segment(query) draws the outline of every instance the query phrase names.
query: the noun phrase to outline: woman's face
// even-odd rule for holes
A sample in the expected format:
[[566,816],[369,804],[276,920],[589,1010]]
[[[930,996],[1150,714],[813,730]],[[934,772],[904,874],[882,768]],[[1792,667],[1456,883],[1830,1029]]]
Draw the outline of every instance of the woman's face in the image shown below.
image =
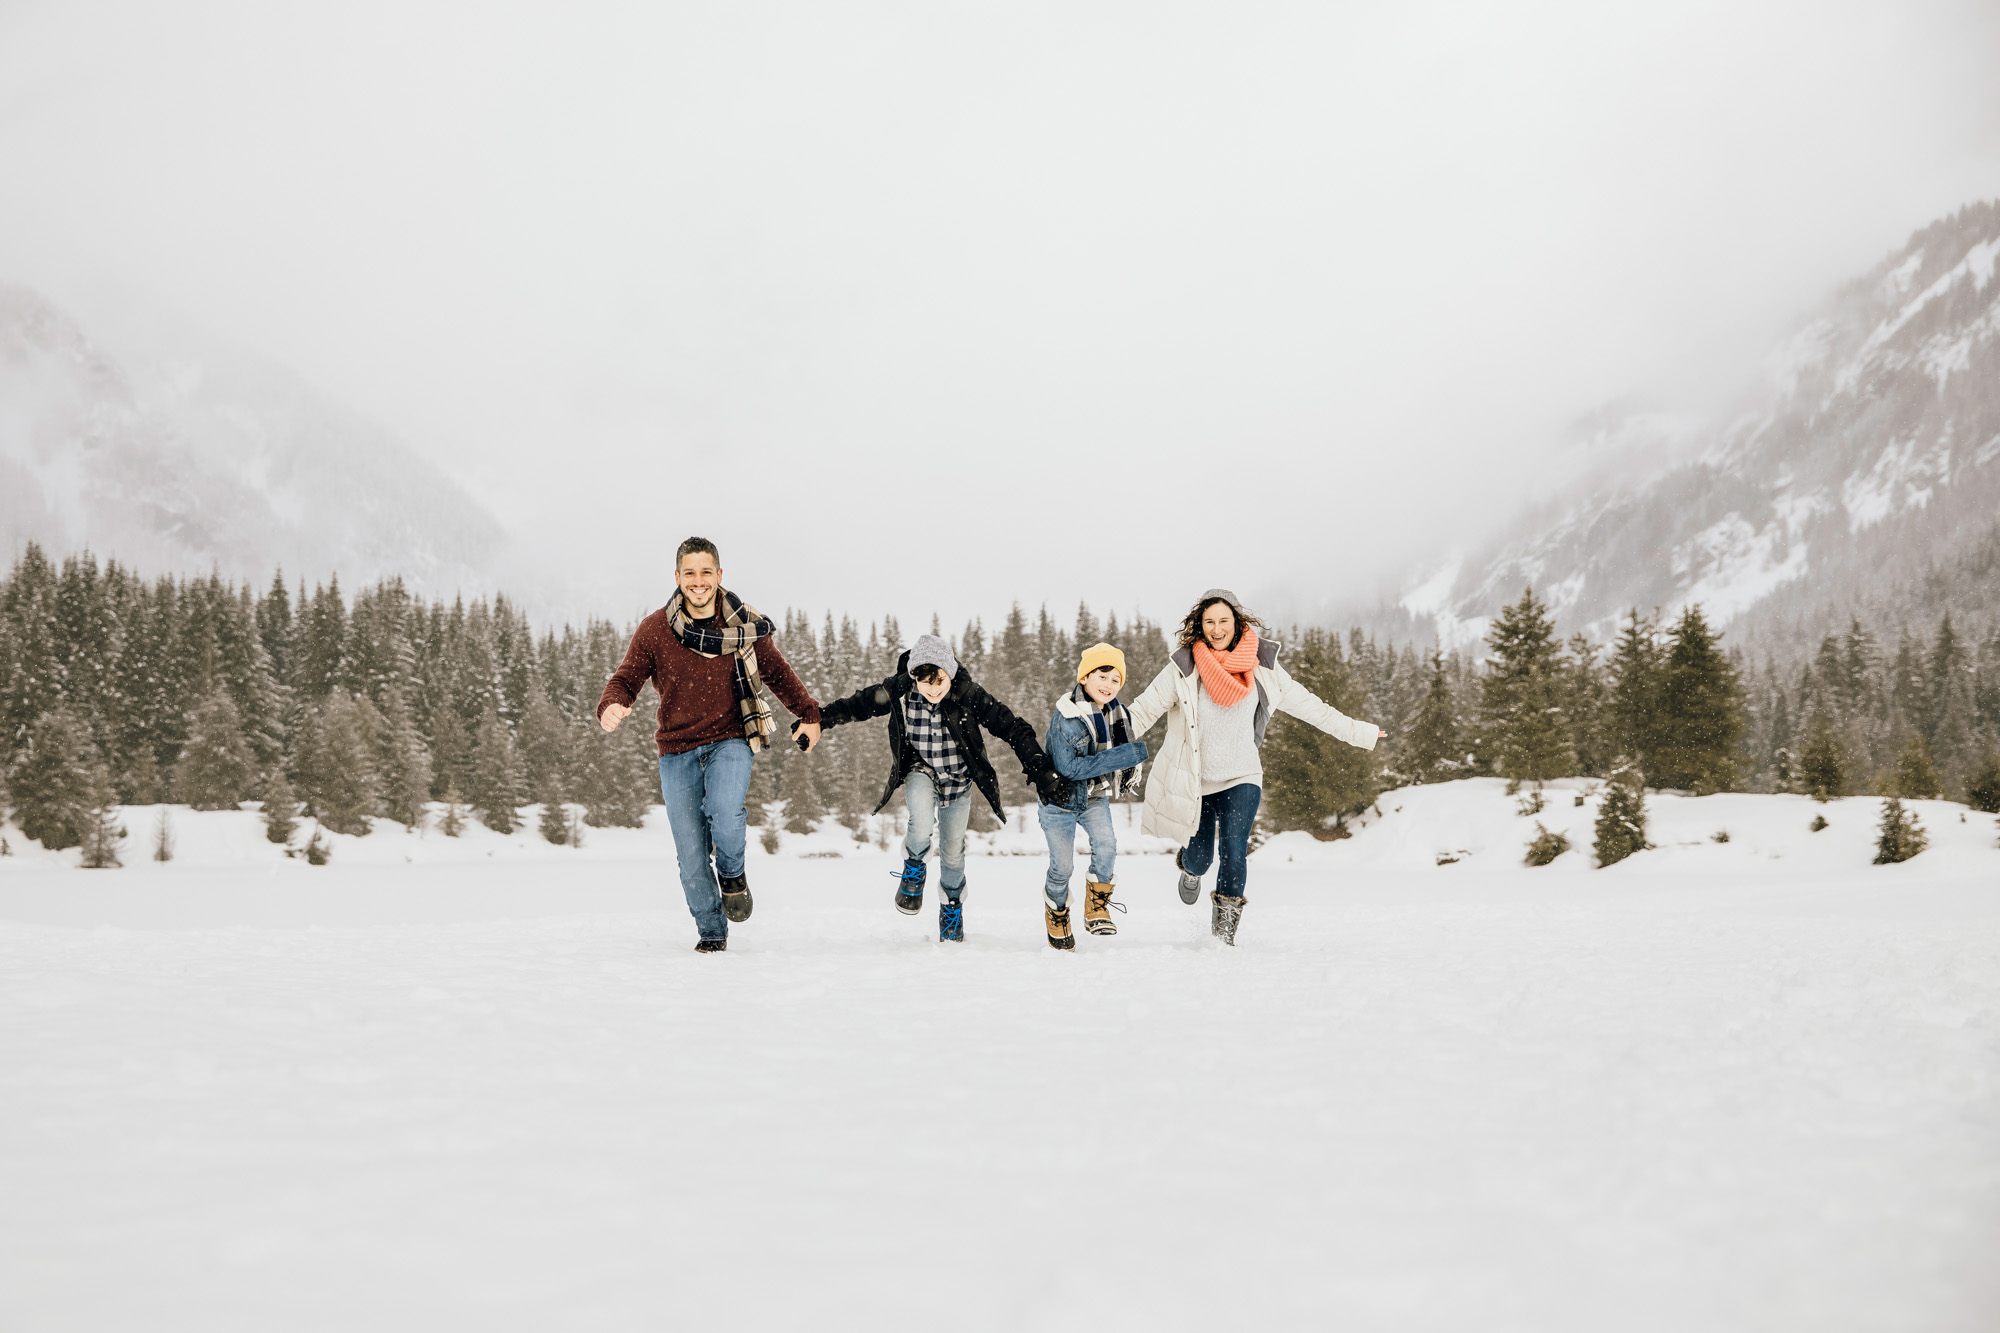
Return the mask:
[[1202,615],[1201,625],[1204,638],[1213,650],[1219,652],[1227,651],[1236,632],[1236,619],[1232,609],[1228,603],[1219,601],[1205,609]]

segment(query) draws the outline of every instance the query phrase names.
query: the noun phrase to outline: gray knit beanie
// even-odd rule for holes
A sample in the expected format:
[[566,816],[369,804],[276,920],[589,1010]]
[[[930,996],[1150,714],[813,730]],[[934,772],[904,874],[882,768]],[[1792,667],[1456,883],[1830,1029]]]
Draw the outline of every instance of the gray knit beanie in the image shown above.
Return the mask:
[[1203,593],[1197,600],[1197,605],[1208,602],[1212,599],[1220,599],[1228,603],[1240,617],[1244,609],[1241,602],[1233,592],[1223,588],[1211,588]]
[[955,678],[959,664],[944,640],[935,635],[925,634],[918,638],[909,653],[908,669],[913,675],[923,664],[935,665],[943,671],[947,678]]

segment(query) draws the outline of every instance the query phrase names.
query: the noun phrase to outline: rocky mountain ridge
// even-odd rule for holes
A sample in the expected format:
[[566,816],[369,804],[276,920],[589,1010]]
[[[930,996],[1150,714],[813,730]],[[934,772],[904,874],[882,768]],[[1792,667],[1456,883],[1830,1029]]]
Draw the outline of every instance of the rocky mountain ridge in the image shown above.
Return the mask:
[[1530,585],[1553,606],[1562,629],[1607,639],[1624,611],[1698,603],[1740,643],[1802,646],[1851,616],[1882,622],[1933,620],[1948,608],[1975,630],[2000,616],[2000,201],[1970,205],[1917,231],[1901,249],[1841,289],[1770,354],[1760,395],[1724,420],[1669,413],[1609,412],[1585,424],[1586,443],[1611,460],[1548,502],[1514,519],[1496,538],[1404,579],[1390,604],[1332,614],[1335,623],[1360,622],[1394,638],[1437,638],[1458,647],[1477,645],[1496,611]]
[[465,491],[387,431],[331,403],[287,370],[246,357],[181,352],[155,360],[119,359],[53,303],[26,287],[0,284],[0,551],[18,552],[30,540],[57,554],[84,548],[147,572],[206,571],[261,581],[276,567],[311,580],[337,573],[353,587],[384,575],[400,575],[415,589],[438,594],[487,588],[506,537],[497,521]]

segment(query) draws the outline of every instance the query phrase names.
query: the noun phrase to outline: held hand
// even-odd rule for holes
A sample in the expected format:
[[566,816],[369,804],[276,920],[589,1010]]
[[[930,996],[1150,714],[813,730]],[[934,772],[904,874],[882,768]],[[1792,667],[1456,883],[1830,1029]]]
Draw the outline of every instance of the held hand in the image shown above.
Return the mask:
[[1389,733],[1384,729],[1378,728],[1378,741],[1380,740],[1387,739]]
[[794,736],[801,750],[808,753],[814,748],[820,736],[822,728],[820,723],[795,723],[793,729]]
[[1038,773],[1033,780],[1040,803],[1046,805],[1062,805],[1069,795],[1070,782],[1050,767]]
[[630,713],[631,709],[627,706],[614,703],[606,706],[599,716],[599,722],[604,731],[609,732],[615,731],[622,720]]

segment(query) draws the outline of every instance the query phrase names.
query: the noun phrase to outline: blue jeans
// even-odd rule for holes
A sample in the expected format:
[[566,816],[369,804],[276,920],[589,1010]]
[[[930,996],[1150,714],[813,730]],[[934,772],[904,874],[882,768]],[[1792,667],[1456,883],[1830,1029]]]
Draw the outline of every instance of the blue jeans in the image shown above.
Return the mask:
[[683,892],[702,939],[727,939],[728,929],[715,876],[734,877],[743,875],[746,837],[746,803],[752,768],[752,754],[745,739],[730,739],[659,758],[660,785],[674,839]]
[[1200,876],[1210,867],[1220,841],[1220,861],[1215,892],[1222,897],[1242,898],[1247,880],[1248,841],[1261,800],[1261,786],[1245,783],[1202,797],[1199,828],[1181,853],[1181,867],[1189,874]]
[[973,793],[970,789],[940,808],[935,783],[929,773],[917,768],[905,778],[904,791],[909,816],[905,847],[908,860],[922,862],[931,849],[935,827],[941,864],[940,887],[948,901],[959,901],[964,887],[965,834],[967,830]]
[[1076,828],[1081,825],[1087,834],[1090,848],[1089,873],[1091,881],[1102,884],[1112,884],[1116,849],[1116,839],[1108,795],[1089,800],[1081,812],[1050,805],[1039,806],[1038,819],[1048,844],[1050,857],[1045,886],[1046,897],[1060,910],[1065,908],[1074,864]]

